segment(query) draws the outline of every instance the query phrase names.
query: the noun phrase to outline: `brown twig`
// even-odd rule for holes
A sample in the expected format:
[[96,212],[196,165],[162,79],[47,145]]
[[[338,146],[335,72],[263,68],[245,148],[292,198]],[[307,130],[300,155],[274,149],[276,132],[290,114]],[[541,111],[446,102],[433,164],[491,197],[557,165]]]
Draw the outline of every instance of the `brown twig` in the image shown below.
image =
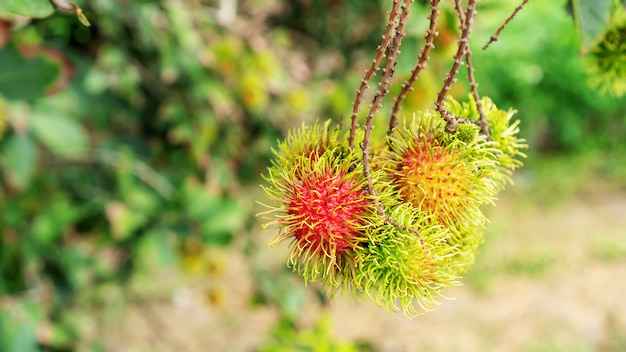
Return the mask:
[[455,133],[458,123],[456,119],[450,112],[445,109],[444,105],[447,94],[450,89],[452,84],[456,82],[456,76],[462,63],[462,59],[466,52],[469,45],[469,38],[473,22],[473,18],[475,14],[475,10],[476,0],[469,0],[467,9],[465,13],[465,20],[461,24],[462,29],[457,51],[453,58],[454,62],[449,73],[445,77],[443,86],[438,94],[436,104],[436,109],[446,122],[446,131],[449,133]]
[[470,47],[468,45],[465,57],[467,62],[468,72],[468,79],[470,84],[471,90],[476,106],[480,119],[478,123],[480,128],[480,132],[490,139],[489,128],[489,123],[486,118],[482,110],[482,105],[480,101],[480,97],[478,93],[478,84],[475,79],[474,72],[475,71],[471,59],[472,52]]
[[[474,67],[471,59],[472,55],[471,47],[468,45],[465,56],[468,70],[468,78],[470,85],[472,94],[474,98],[476,105],[477,110],[480,118],[477,124],[479,125],[481,133],[483,133],[490,140],[489,129],[489,124],[482,110],[482,106],[480,101],[480,97],[478,93],[478,84],[475,79],[474,72]],[[465,21],[465,16],[462,10],[461,1],[459,0],[455,0],[455,10],[460,21],[461,29]]]
[[[398,49],[405,34],[404,30],[409,13],[411,4],[414,0],[405,0],[401,6],[402,10],[399,18],[399,22],[396,29],[396,33],[392,42],[392,47],[394,50],[390,51],[386,66],[383,70],[383,75],[382,79],[379,83],[379,88],[366,119],[365,130],[363,144],[363,161],[364,175],[366,178],[368,186],[368,193],[375,198],[375,191],[373,185],[371,174],[371,169],[369,163],[370,144],[371,134],[373,127],[373,120],[381,105],[383,99],[388,92],[388,88],[392,77],[395,71],[396,59],[399,53]],[[377,211],[380,215],[384,215],[384,211],[377,201]]]
[[353,111],[351,117],[351,124],[349,138],[348,140],[350,148],[354,148],[357,127],[357,119],[360,106],[363,100],[363,96],[370,80],[378,69],[381,62],[393,37],[394,28],[397,21],[401,0],[394,0],[391,10],[389,12],[389,19],[386,27],[386,31],[382,37],[382,41],[377,49],[377,53],[369,69],[367,69],[359,87],[357,90],[357,94],[353,103]]
[[465,16],[462,9],[461,0],[455,0],[455,10],[457,15],[459,19],[461,24],[465,22]]
[[410,77],[401,87],[401,91],[395,99],[389,124],[389,133],[390,135],[397,124],[397,116],[402,102],[408,93],[408,92],[413,90],[413,85],[419,76],[420,72],[426,67],[430,51],[434,46],[433,41],[438,34],[436,29],[437,21],[440,12],[438,7],[440,0],[431,0],[430,6],[431,8],[431,12],[428,17],[427,17],[430,23],[429,28],[425,35],[425,43],[420,54],[417,65],[414,68]]
[[490,39],[482,48],[484,51],[488,48],[490,44],[498,40],[498,38],[501,32],[517,14],[524,6],[529,1],[527,0],[523,0],[520,5],[517,6],[513,12],[497,30],[490,38]]

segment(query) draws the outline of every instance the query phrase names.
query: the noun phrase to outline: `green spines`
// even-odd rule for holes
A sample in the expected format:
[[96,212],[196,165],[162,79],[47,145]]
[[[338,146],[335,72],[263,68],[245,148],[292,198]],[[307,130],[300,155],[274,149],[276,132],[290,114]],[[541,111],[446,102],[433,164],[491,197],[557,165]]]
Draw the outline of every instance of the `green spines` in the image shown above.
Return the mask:
[[497,194],[510,178],[510,173],[522,164],[517,158],[523,155],[524,141],[518,138],[518,122],[510,122],[514,111],[500,111],[488,98],[481,100],[484,113],[490,125],[491,139],[479,134],[476,122],[479,118],[474,102],[461,104],[450,100],[447,106],[455,116],[465,119],[454,134],[445,133],[445,123],[438,113],[426,111],[417,115],[387,138],[386,143],[372,143],[371,162],[371,178],[374,194],[368,194],[368,182],[363,169],[361,148],[348,148],[345,134],[326,123],[304,126],[293,132],[278,146],[273,163],[265,177],[269,185],[264,189],[274,203],[265,215],[269,217],[267,225],[279,227],[279,233],[273,244],[287,240],[292,244],[288,264],[308,281],[318,281],[332,291],[340,290],[370,299],[392,311],[401,310],[410,317],[435,308],[446,287],[459,285],[461,277],[473,263],[476,250],[483,239],[483,231],[487,220],[481,209],[483,205],[494,203]]
[[356,274],[352,283],[357,292],[361,291],[370,299],[392,311],[400,309],[408,316],[413,316],[432,309],[437,305],[437,299],[442,297],[442,289],[459,284],[453,259],[456,252],[455,246],[450,244],[450,233],[434,219],[423,212],[416,211],[405,203],[389,210],[388,215],[393,221],[372,229],[372,241],[360,251],[356,253]]

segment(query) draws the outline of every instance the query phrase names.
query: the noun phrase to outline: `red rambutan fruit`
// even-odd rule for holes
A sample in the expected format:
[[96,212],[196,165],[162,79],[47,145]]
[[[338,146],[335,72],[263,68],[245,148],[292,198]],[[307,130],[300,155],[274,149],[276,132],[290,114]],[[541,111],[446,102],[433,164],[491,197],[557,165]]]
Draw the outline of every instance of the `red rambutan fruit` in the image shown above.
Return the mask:
[[[271,210],[264,214],[273,216],[266,225],[276,225],[279,229],[279,234],[271,244],[291,240],[291,252],[288,263],[308,281],[323,279],[335,287],[342,282],[345,276],[349,276],[353,267],[351,253],[367,239],[365,229],[370,226],[368,221],[375,212],[374,202],[367,193],[364,177],[354,165],[358,154],[339,147],[331,146],[322,142],[311,151],[301,147],[303,153],[298,155],[289,152],[287,157],[277,156],[265,179],[270,183],[264,189],[274,203]],[[304,145],[298,136],[312,137],[316,134],[306,130],[297,132],[279,146],[281,151],[289,149],[286,144],[296,141],[298,146]]]

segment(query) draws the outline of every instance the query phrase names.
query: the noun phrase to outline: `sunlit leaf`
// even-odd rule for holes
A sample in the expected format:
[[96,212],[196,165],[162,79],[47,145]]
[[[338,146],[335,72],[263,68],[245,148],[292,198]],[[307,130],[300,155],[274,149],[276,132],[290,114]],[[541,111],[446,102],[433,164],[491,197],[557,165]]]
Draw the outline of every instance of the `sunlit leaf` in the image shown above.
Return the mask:
[[87,151],[88,143],[88,136],[85,130],[78,122],[68,119],[56,116],[46,115],[39,113],[33,115],[31,124],[35,133],[38,138],[50,151],[58,156],[68,158],[79,157]]
[[581,40],[581,53],[585,54],[595,47],[610,26],[610,16],[612,4],[612,0],[573,0],[576,23]]
[[12,186],[18,189],[22,189],[28,186],[34,173],[38,157],[38,153],[36,145],[30,136],[21,134],[18,134],[9,136],[2,150],[2,161],[5,177]]
[[49,0],[3,0],[0,4],[0,10],[4,10],[8,12],[17,14],[29,17],[42,18],[49,16],[54,12],[54,8]]

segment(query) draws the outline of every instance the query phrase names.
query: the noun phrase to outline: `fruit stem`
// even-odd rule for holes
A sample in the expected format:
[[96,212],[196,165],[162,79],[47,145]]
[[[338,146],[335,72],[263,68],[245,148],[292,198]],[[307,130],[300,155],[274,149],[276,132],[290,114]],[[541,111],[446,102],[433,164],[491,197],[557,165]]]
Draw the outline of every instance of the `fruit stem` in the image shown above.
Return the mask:
[[401,87],[401,91],[395,99],[389,124],[389,129],[388,133],[391,134],[393,130],[397,125],[397,116],[402,102],[408,93],[408,92],[413,90],[413,85],[420,73],[427,65],[430,51],[434,46],[434,40],[438,33],[436,29],[437,22],[440,12],[438,7],[440,0],[431,0],[430,6],[432,11],[428,17],[430,24],[425,36],[425,44],[420,54],[417,65],[414,68],[410,77]]
[[497,30],[490,38],[490,39],[482,48],[484,51],[488,48],[490,44],[498,40],[498,38],[501,32],[517,14],[524,6],[529,1],[527,0],[523,0],[520,5],[517,6],[513,12]]
[[446,109],[444,105],[447,94],[451,88],[452,84],[456,82],[456,75],[458,74],[460,66],[463,64],[462,59],[466,52],[469,45],[469,38],[473,22],[473,18],[476,13],[475,9],[476,1],[478,0],[468,0],[468,5],[465,14],[465,20],[461,22],[461,38],[459,39],[457,51],[453,58],[454,62],[449,73],[445,77],[443,86],[437,97],[436,105],[436,109],[444,120],[446,121],[446,132],[451,133],[455,133],[458,123],[457,119]]
[[348,140],[350,149],[353,149],[355,145],[356,132],[358,127],[357,120],[358,115],[365,91],[368,87],[369,82],[379,68],[380,63],[385,55],[388,47],[393,37],[393,33],[396,21],[399,15],[398,11],[401,1],[399,0],[394,0],[391,10],[389,12],[389,19],[386,26],[386,30],[382,37],[382,42],[377,48],[377,54],[373,60],[371,66],[367,69],[359,87],[353,104],[353,111],[351,117],[351,124],[349,138]]

